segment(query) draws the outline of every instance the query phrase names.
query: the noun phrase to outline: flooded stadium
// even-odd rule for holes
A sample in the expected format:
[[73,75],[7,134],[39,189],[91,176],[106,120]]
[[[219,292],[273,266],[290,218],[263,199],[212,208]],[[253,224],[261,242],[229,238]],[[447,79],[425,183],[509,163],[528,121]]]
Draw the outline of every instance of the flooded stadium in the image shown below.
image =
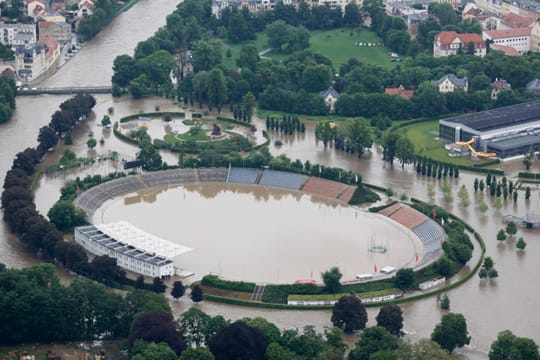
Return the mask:
[[398,268],[417,266],[422,260],[425,247],[415,233],[387,217],[345,205],[340,202],[305,193],[264,186],[212,182],[202,183],[189,183],[134,192],[107,201],[94,213],[94,222],[98,224],[125,220],[147,232],[160,237],[194,249],[174,259],[177,267],[185,271],[194,272],[196,279],[210,273],[229,279],[268,283],[290,283],[295,281],[313,279],[321,283],[320,273],[334,266],[338,266],[344,275],[342,280],[352,280],[359,274],[368,274],[387,266]]

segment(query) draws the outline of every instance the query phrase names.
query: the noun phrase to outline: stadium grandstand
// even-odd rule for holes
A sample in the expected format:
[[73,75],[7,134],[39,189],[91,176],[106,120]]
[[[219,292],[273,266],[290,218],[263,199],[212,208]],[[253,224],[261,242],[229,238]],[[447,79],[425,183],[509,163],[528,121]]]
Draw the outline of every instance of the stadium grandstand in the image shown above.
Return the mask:
[[193,249],[154,236],[143,231],[126,222],[113,223],[76,227],[74,233],[74,240],[95,256],[106,255],[116,259],[119,266],[130,271],[152,277],[165,277],[174,275],[174,263],[172,259]]
[[524,154],[532,150],[536,151],[540,150],[540,100],[531,102],[513,105],[439,120],[439,139],[450,142],[468,142],[472,140],[471,144],[475,150],[490,153],[494,153],[501,158],[506,158]]
[[416,210],[399,203],[397,203],[377,212],[382,215],[388,217],[409,229],[421,240],[424,247],[424,252],[422,257],[418,262],[417,267],[427,264],[438,258],[443,253],[442,244],[446,238],[444,230],[435,222]]

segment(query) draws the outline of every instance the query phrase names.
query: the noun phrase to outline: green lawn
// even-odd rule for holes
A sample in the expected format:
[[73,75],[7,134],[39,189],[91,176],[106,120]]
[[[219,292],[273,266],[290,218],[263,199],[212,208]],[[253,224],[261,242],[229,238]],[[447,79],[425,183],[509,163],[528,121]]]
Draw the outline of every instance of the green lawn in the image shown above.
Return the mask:
[[409,126],[398,130],[402,133],[406,134],[413,143],[418,155],[425,156],[437,161],[440,161],[457,165],[471,166],[481,164],[482,160],[474,160],[469,157],[465,157],[461,158],[448,156],[448,151],[444,147],[444,143],[435,139],[438,135],[439,126],[438,121],[431,121],[433,122],[422,123]]
[[[311,31],[310,46],[310,50],[321,54],[327,57],[331,60],[335,70],[337,71],[341,65],[345,63],[351,58],[356,58],[366,63],[379,65],[389,69],[395,65],[388,54],[389,50],[383,46],[356,46],[355,43],[382,43],[382,40],[374,33],[366,29],[362,29],[359,33],[354,29],[348,29],[343,28],[327,31]],[[229,68],[236,67],[235,61],[238,59],[242,44],[235,44],[223,43],[222,61],[225,66]],[[265,33],[258,33],[254,42],[260,52],[269,48],[267,44],[267,37]],[[272,50],[263,56],[274,59],[284,59],[287,55],[275,53]],[[226,58],[227,49],[231,49],[231,58]]]

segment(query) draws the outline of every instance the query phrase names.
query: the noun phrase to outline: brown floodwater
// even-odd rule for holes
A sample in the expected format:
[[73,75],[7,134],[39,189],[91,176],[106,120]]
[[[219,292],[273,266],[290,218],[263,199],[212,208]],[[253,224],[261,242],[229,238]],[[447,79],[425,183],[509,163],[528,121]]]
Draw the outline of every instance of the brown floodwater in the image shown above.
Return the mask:
[[[520,229],[516,237],[523,236],[528,244],[526,251],[519,255],[514,246],[515,240],[507,240],[502,246],[496,239],[496,232],[504,226],[501,215],[510,214],[521,216],[528,212],[540,213],[540,191],[534,185],[531,199],[525,202],[523,187],[519,192],[518,202],[504,201],[501,210],[494,209],[492,200],[486,195],[489,210],[483,215],[478,209],[478,202],[473,194],[472,182],[478,175],[462,172],[460,178],[450,180],[454,199],[449,203],[444,201],[438,180],[417,175],[412,167],[389,166],[382,161],[381,148],[375,147],[361,158],[325,147],[314,139],[314,123],[308,122],[305,134],[285,136],[272,133],[271,152],[326,165],[343,167],[361,173],[364,181],[391,188],[400,196],[415,197],[439,204],[466,220],[482,235],[486,242],[487,255],[493,257],[499,276],[496,281],[483,283],[476,277],[448,293],[451,301],[451,311],[464,314],[472,337],[471,344],[462,351],[465,358],[486,359],[490,344],[501,330],[510,329],[517,335],[529,337],[540,343],[540,326],[536,315],[540,290],[537,286],[537,260],[540,255],[540,231]],[[139,0],[133,8],[119,17],[52,77],[44,82],[43,86],[77,86],[108,85],[112,72],[111,67],[114,57],[121,53],[132,53],[137,42],[145,39],[165,22],[165,18],[177,4],[168,0]],[[17,98],[17,108],[10,122],[0,125],[0,182],[2,182],[15,154],[28,146],[34,145],[40,127],[48,123],[51,115],[67,97],[63,96],[32,96]],[[110,106],[114,108],[113,121],[133,113],[154,111],[157,105],[163,110],[180,108],[169,100],[152,98],[136,101],[129,99],[114,99],[108,95],[99,95],[93,116],[81,125],[74,134],[74,145],[70,147],[79,156],[89,156],[85,143],[91,130],[98,139],[104,137],[106,144],[93,151],[97,154],[106,154],[110,151],[116,151],[129,160],[134,157],[138,147],[119,141],[110,133],[99,126],[99,121]],[[256,309],[204,302],[199,308],[213,315],[219,314],[232,319],[247,317],[262,316],[275,323],[281,328],[301,328],[305,325],[314,325],[320,331],[330,324],[330,311],[283,311]],[[433,328],[439,322],[443,312],[437,308],[435,298],[428,298],[402,306],[405,318],[404,327],[410,340],[429,337]],[[45,214],[59,196],[59,188],[65,180],[79,175],[110,172],[116,165],[106,161],[95,168],[66,171],[44,176],[36,189],[35,198],[39,210]],[[9,232],[4,223],[0,221],[0,262],[13,267],[25,267],[39,261]],[[460,185],[466,185],[472,203],[467,207],[460,206],[457,192]],[[187,298],[177,302],[171,302],[176,314],[192,305]],[[510,179],[514,180],[522,166],[519,159],[508,166]],[[62,145],[47,156],[45,163],[54,163],[65,149]],[[168,163],[176,163],[177,156],[170,153],[162,153]],[[427,190],[430,184],[437,190],[434,199],[428,199]],[[377,310],[369,309],[369,324],[373,325]],[[264,120],[254,120],[259,133],[264,128]],[[540,172],[540,162],[535,160],[532,171]],[[283,146],[274,146],[274,139],[282,139]]]
[[[301,279],[313,279],[321,283],[320,274],[333,266],[339,266],[345,280],[353,280],[357,274],[373,273],[375,267],[391,266],[396,268],[416,266],[415,255],[423,256],[423,246],[419,239],[408,229],[383,216],[299,192],[292,192],[268,187],[217,183],[202,183],[130,194],[107,201],[94,213],[94,224],[106,223],[126,220],[147,232],[194,249],[176,258],[175,265],[183,270],[195,273],[195,280],[210,273],[232,280],[239,280],[260,283],[291,283]],[[373,246],[383,246],[387,249],[385,253],[373,252]]]

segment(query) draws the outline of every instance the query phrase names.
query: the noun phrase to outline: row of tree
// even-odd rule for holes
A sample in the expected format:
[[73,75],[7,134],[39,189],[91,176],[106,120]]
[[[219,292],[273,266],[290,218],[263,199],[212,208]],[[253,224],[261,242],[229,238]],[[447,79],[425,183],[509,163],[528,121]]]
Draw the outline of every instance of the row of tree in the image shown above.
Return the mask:
[[[16,89],[16,85],[14,80],[5,76],[0,76],[0,124],[8,121],[11,117],[14,110],[16,106],[15,99],[17,90]],[[2,51],[0,54],[0,58],[2,58],[2,53],[6,53]],[[0,45],[0,52],[2,49],[2,45]]]
[[[41,128],[38,137],[38,146],[34,148],[28,148],[17,154],[10,169],[7,173],[4,181],[1,202],[4,214],[4,219],[9,225],[11,230],[19,236],[22,242],[26,244],[44,259],[50,261],[58,261],[69,269],[110,285],[125,282],[125,272],[118,267],[115,260],[105,256],[101,257],[95,257],[90,263],[84,249],[79,245],[72,242],[64,241],[63,234],[57,227],[38,212],[33,201],[30,185],[37,166],[47,151],[56,145],[59,139],[73,129],[75,125],[89,114],[95,104],[95,99],[90,95],[80,94],[60,104],[60,110],[54,113],[49,124]],[[59,226],[64,226],[65,222],[59,221],[65,216],[70,217],[70,224],[76,224],[82,222],[82,215],[69,204],[53,211],[51,215],[58,220]]]

